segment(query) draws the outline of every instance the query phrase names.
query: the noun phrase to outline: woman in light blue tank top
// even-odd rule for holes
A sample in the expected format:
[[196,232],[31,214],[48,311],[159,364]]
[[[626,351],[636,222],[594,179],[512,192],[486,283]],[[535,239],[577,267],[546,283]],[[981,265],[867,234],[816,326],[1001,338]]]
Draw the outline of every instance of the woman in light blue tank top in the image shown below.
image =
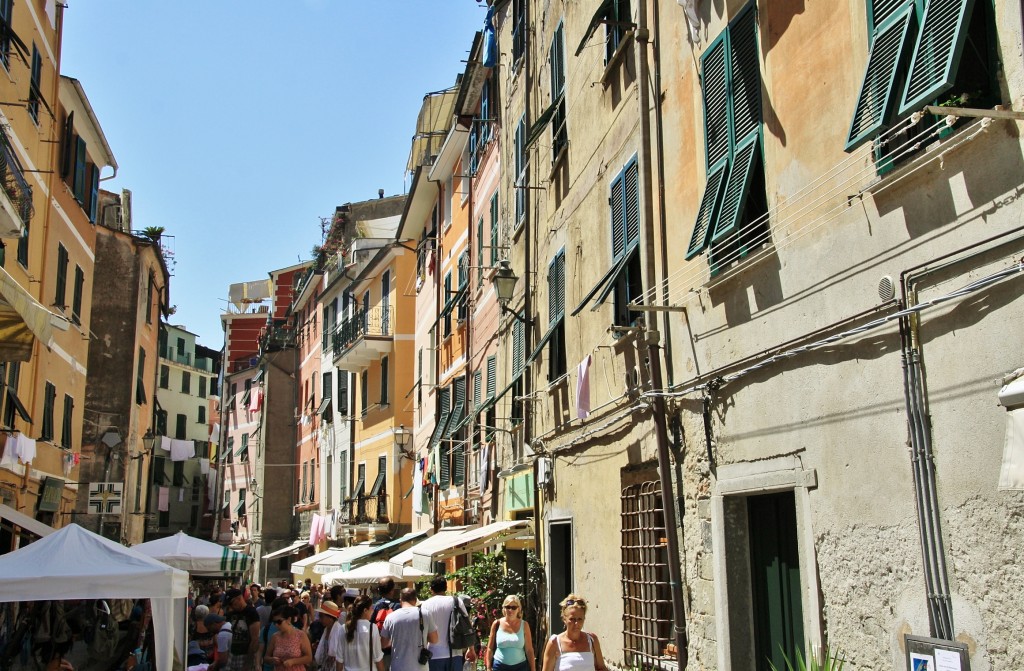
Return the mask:
[[543,659],[543,671],[607,671],[597,636],[583,631],[583,626],[586,616],[587,604],[585,599],[574,594],[570,594],[561,603],[561,615],[566,628],[563,633],[551,636],[545,647]]
[[511,595],[504,600],[503,607],[504,617],[498,619],[492,624],[487,649],[486,668],[495,671],[535,671],[535,657],[529,624],[522,617],[522,606],[517,596]]

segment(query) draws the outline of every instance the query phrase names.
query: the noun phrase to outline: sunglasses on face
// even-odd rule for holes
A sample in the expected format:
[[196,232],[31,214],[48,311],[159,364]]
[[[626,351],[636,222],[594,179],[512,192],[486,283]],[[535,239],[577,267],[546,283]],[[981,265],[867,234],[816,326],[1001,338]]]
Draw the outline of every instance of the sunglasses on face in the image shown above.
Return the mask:
[[513,611],[518,610],[518,606],[512,605],[507,605],[502,607],[505,610],[509,610]]
[[273,623],[274,624],[279,626],[280,625],[286,621],[283,619],[276,619],[272,621]]
[[569,599],[564,602],[564,605],[568,607],[569,606],[579,605],[580,606],[586,606],[586,601],[583,599]]

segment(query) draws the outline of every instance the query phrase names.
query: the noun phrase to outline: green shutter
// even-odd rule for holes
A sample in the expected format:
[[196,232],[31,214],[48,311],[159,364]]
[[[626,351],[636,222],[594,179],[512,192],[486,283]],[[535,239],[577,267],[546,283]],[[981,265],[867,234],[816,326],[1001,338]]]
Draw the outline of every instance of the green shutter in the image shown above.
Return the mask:
[[928,103],[947,91],[955,84],[956,72],[966,39],[974,0],[928,0],[925,10],[921,28],[913,53],[905,88],[899,110],[900,115],[915,111],[918,107]]
[[753,2],[733,21],[728,30],[729,58],[729,84],[728,89],[732,115],[731,153],[753,133],[758,133],[761,121],[761,92],[760,69],[757,41],[757,25]]
[[727,159],[723,158],[717,165],[712,167],[708,174],[707,181],[698,212],[697,218],[685,258],[690,259],[704,251],[710,240],[710,227],[713,215],[716,209],[728,169],[729,164]]
[[869,12],[870,20],[869,20],[872,30],[876,30],[884,24],[889,18],[909,4],[913,5],[916,0],[867,0],[867,8]]
[[635,158],[631,163],[626,166],[623,177],[624,205],[625,242],[624,251],[629,249],[632,245],[638,242],[640,237],[639,226],[640,215],[639,210],[638,166]]
[[498,249],[499,227],[498,204],[498,192],[496,190],[491,199],[490,204],[490,262],[491,266],[496,266],[498,262]]
[[65,308],[67,277],[67,273],[69,261],[69,257],[66,248],[59,242],[58,246],[56,284],[55,291],[54,304],[62,309]]
[[77,140],[77,148],[75,158],[74,180],[73,189],[75,198],[81,203],[85,202],[86,176],[86,162],[87,158],[86,143],[84,139],[80,137]]
[[565,265],[565,257],[563,249],[552,259],[548,269],[548,308],[549,324],[553,324],[564,317],[565,293],[564,275]]
[[431,438],[431,449],[436,449],[442,438],[446,429],[450,415],[450,397],[448,388],[440,388],[438,391],[438,406],[439,410],[438,417],[434,432]]
[[494,399],[496,392],[496,356],[493,355],[487,358],[487,370],[486,393],[488,399]]
[[100,174],[100,168],[95,165],[91,165],[90,186],[89,213],[89,221],[95,224],[98,212],[98,201]]
[[524,367],[525,349],[525,338],[524,325],[520,320],[515,320],[513,327],[513,343],[512,364],[513,378],[518,377],[522,372]]
[[736,151],[717,219],[717,225],[712,235],[712,243],[718,242],[727,236],[735,232],[743,215],[744,207],[754,172],[755,163],[758,158],[758,136],[755,132]]
[[619,259],[625,250],[625,234],[624,227],[622,223],[623,203],[623,187],[624,175],[620,174],[612,184],[610,197],[611,225],[612,255],[613,259]]
[[478,370],[474,372],[473,408],[476,409],[480,406],[482,398],[482,371]]
[[914,16],[913,4],[908,4],[889,18],[874,34],[865,74],[854,113],[845,149],[849,152],[872,137],[885,127],[892,105],[892,95],[898,67],[906,50]]
[[451,457],[453,474],[452,479],[452,484],[456,486],[462,486],[465,482],[465,445],[463,441],[459,441],[456,443],[452,444]]
[[477,255],[478,277],[478,285],[482,285],[484,280],[484,238],[483,234],[484,228],[484,220],[482,216],[478,221],[477,232]]
[[702,57],[702,87],[705,127],[706,155],[707,165],[713,166],[728,156],[729,146],[728,91],[726,78],[727,30],[706,51]]

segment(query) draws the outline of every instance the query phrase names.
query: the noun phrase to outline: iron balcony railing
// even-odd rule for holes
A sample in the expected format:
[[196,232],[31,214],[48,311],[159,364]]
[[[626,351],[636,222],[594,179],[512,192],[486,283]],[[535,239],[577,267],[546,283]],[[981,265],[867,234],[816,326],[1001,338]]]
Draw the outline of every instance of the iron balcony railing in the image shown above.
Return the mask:
[[0,127],[0,179],[3,189],[14,205],[23,223],[28,225],[33,213],[32,191],[25,177],[23,169],[16,155],[5,130]]
[[367,309],[358,308],[353,315],[345,319],[331,334],[333,356],[339,356],[365,337],[388,337],[393,336],[394,322],[394,308],[390,306],[379,306]]
[[347,500],[343,509],[343,520],[347,512],[347,524],[386,524],[390,522],[388,514],[387,494],[380,494],[375,496],[363,495]]
[[289,327],[273,327],[267,329],[260,338],[261,352],[267,352],[294,347],[296,339],[296,334],[294,329]]

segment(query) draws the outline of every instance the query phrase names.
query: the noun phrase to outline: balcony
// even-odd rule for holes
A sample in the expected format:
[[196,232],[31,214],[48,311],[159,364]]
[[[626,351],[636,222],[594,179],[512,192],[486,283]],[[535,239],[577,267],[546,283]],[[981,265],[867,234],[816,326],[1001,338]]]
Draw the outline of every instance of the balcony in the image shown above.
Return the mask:
[[288,327],[268,327],[262,334],[260,338],[260,349],[261,353],[272,352],[284,349],[295,347],[296,337],[295,329]]
[[0,129],[0,183],[3,187],[0,191],[0,238],[21,238],[25,229],[33,214],[32,192],[6,132]]
[[345,501],[342,507],[342,517],[343,523],[348,525],[389,524],[386,493],[374,496],[362,495]]
[[372,362],[393,351],[393,342],[395,319],[393,306],[378,306],[370,309],[357,309],[353,315],[341,323],[331,334],[331,343],[334,362],[337,367],[349,371],[359,371],[367,367]]

